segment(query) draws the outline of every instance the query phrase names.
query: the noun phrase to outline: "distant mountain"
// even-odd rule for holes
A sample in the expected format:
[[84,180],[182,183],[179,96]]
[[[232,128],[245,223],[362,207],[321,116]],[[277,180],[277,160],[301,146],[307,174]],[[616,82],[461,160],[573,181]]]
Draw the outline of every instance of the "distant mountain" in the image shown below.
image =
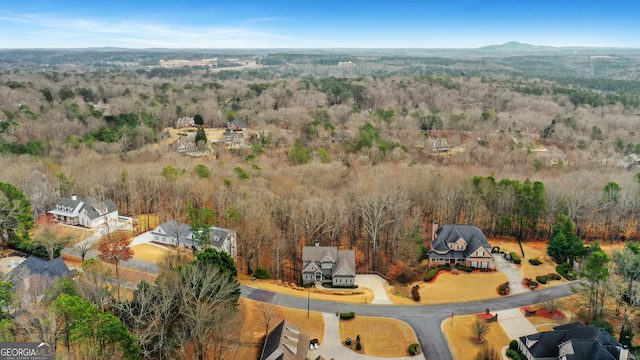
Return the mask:
[[498,52],[540,52],[558,51],[561,49],[549,46],[541,46],[522,43],[516,41],[512,41],[503,44],[497,45],[493,45],[477,48],[477,50],[485,51]]

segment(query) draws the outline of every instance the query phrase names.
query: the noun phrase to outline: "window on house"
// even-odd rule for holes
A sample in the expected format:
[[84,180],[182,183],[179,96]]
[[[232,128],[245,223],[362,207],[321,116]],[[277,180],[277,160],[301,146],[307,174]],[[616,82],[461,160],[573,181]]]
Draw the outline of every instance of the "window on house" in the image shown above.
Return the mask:
[[478,256],[484,256],[484,252],[481,250],[479,251],[478,252]]
[[463,246],[462,245],[458,245],[457,251],[458,250],[459,251],[463,250]]
[[333,268],[333,263],[322,263],[322,265],[321,265],[323,269],[329,269]]

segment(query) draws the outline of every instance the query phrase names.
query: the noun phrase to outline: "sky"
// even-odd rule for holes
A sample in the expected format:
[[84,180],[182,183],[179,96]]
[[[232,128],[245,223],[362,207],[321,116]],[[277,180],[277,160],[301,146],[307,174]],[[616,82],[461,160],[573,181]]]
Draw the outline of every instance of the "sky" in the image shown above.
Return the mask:
[[473,48],[513,41],[548,46],[640,47],[640,1],[600,0],[451,0],[393,1],[361,0],[326,1],[234,0],[186,1],[144,0],[69,1],[65,0],[1,0],[0,5],[0,48],[76,48],[99,47],[148,48]]

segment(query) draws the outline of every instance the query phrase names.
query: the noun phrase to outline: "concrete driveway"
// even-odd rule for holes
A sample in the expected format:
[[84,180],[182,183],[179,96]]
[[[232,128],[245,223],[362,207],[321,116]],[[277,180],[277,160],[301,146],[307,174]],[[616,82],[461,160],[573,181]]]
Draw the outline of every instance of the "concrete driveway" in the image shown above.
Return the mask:
[[519,337],[537,333],[536,329],[526,318],[519,308],[514,308],[510,309],[502,310],[494,312],[498,315],[498,322],[511,340],[518,339]]
[[333,313],[323,313],[325,328],[323,341],[320,345],[319,349],[311,350],[309,352],[309,358],[314,359],[321,355],[328,360],[332,359],[339,360],[345,359],[362,360],[368,359],[393,360],[425,360],[425,357],[422,353],[414,356],[394,357],[374,357],[372,356],[359,354],[349,349],[342,344],[339,331],[339,318]]
[[515,294],[524,293],[530,291],[522,283],[522,276],[519,266],[511,262],[506,260],[502,254],[494,254],[494,262],[497,271],[504,273],[508,277],[511,294]]
[[374,299],[371,304],[392,304],[391,300],[389,299],[383,285],[387,283],[385,279],[378,275],[372,274],[357,274],[356,277],[356,284],[360,287],[367,288],[372,290],[374,294]]

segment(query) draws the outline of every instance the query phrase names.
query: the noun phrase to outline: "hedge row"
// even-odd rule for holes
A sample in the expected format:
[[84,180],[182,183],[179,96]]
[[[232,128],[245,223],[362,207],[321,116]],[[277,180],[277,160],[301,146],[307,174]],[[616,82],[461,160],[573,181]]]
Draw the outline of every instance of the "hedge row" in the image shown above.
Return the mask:
[[569,265],[565,263],[565,264],[560,265],[556,266],[556,272],[566,279],[571,281],[576,279],[575,275],[574,275],[573,271]]
[[345,320],[347,320],[355,318],[355,314],[354,312],[350,312],[342,313],[341,311],[340,315],[340,319]]
[[515,252],[511,252],[510,254],[513,262],[515,264],[519,264],[521,263],[521,259],[519,255],[518,256]]
[[530,264],[534,266],[538,266],[542,264],[542,263],[539,259],[535,258],[534,259],[530,259],[528,260]]
[[424,279],[425,282],[429,282],[429,281],[433,280],[440,270],[439,268],[432,268],[425,274]]

